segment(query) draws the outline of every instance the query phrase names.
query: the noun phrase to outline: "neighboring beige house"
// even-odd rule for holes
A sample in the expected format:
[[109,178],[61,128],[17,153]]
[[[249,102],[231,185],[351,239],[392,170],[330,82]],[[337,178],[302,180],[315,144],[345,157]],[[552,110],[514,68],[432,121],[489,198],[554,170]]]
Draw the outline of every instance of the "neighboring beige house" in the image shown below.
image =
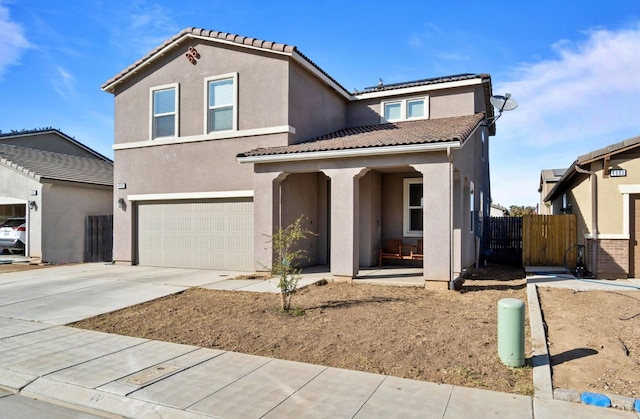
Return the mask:
[[538,214],[543,215],[549,215],[553,213],[550,202],[545,202],[545,198],[554,186],[555,186],[567,169],[543,169],[541,172],[538,192],[540,195],[540,200]]
[[124,205],[114,213],[114,260],[134,264],[252,271],[269,269],[273,258],[265,237],[304,214],[308,228],[319,234],[304,243],[314,265],[328,265],[335,279],[352,280],[362,267],[377,265],[379,248],[392,238],[414,246],[424,239],[424,277],[428,286],[452,287],[464,268],[476,262],[478,217],[489,213],[490,197],[489,168],[489,136],[494,135],[491,77],[485,74],[464,74],[368,88],[358,92],[349,92],[295,47],[231,34],[193,28],[185,29],[105,83],[101,88],[115,96],[115,201],[122,200]]
[[509,216],[509,210],[505,207],[498,204],[494,204],[492,203],[490,207],[490,214],[488,214],[492,217],[498,217]]
[[85,218],[92,215],[111,215],[113,211],[113,164],[111,160],[94,151],[58,130],[44,129],[0,134],[0,208],[4,219],[17,216],[25,218],[27,223],[25,255],[44,262],[57,263],[83,262],[85,246]]
[[574,213],[577,217],[578,244],[586,245],[586,269],[602,278],[640,277],[640,203],[640,136],[601,148],[578,157],[544,198],[545,203],[550,203],[554,214]]

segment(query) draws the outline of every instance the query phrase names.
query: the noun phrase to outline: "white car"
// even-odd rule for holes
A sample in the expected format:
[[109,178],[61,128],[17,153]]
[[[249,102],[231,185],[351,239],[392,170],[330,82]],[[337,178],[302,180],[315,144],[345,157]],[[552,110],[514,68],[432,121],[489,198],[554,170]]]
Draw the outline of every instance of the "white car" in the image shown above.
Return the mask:
[[8,218],[0,227],[0,250],[8,249],[9,250],[24,250],[26,238],[26,223],[25,218]]

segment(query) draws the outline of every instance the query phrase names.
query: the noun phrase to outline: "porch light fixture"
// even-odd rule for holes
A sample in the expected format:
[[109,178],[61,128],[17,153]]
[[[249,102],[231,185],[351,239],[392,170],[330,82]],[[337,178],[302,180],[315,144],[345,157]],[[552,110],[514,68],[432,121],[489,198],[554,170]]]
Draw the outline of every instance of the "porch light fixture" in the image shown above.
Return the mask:
[[124,199],[123,198],[119,198],[117,201],[117,207],[124,210],[126,209],[126,203]]
[[30,210],[34,210],[36,207],[36,202],[34,201],[29,201],[28,205]]

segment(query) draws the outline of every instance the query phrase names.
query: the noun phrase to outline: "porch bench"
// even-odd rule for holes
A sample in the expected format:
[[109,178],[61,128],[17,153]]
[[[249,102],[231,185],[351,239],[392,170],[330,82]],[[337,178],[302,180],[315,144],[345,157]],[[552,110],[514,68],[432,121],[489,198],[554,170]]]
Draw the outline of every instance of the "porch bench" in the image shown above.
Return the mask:
[[379,267],[382,268],[382,260],[385,259],[395,259],[393,260],[411,259],[411,255],[413,246],[404,245],[402,239],[388,239],[387,243],[385,248],[380,248],[379,257]]
[[420,239],[417,242],[417,246],[411,248],[410,257],[413,260],[423,260],[423,241],[424,240]]

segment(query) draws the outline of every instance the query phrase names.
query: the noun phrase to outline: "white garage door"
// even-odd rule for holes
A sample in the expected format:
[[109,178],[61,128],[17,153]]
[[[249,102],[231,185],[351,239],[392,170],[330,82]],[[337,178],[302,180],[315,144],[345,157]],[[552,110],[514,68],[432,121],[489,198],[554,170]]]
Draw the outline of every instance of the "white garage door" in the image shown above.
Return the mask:
[[138,208],[138,261],[139,265],[249,271],[254,269],[253,248],[253,203],[251,199],[218,199],[203,201],[170,201],[139,203]]

